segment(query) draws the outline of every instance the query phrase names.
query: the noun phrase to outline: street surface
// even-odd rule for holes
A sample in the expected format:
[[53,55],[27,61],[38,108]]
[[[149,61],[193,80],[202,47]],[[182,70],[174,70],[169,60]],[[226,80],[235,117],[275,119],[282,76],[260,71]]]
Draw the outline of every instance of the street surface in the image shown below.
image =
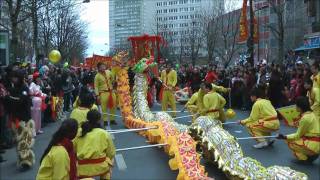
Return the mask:
[[[178,171],[171,171],[168,164],[169,158],[162,149],[156,148],[149,148],[122,152],[127,168],[128,169],[120,171],[115,163],[113,171],[112,179],[134,180],[137,179],[141,180],[146,179],[176,179]],[[294,160],[293,154],[289,150],[286,144],[282,141],[276,141],[273,147],[271,147],[264,149],[255,149],[251,146],[255,144],[255,140],[241,140],[239,142],[245,155],[255,158],[267,167],[274,165],[288,166],[296,170],[306,173],[309,177],[310,180],[320,180],[320,157],[311,165],[305,165],[297,164]],[[36,164],[29,170],[22,172],[16,169],[16,153],[15,148],[7,150],[3,157],[8,160],[0,165],[0,180],[34,180],[39,166],[39,160],[52,135],[61,123],[57,122],[48,124],[44,129],[44,134],[38,135],[34,146],[34,150],[36,157]],[[145,138],[135,133],[124,133],[122,134],[116,134],[114,141],[116,148],[121,148],[146,145],[148,144]],[[213,165],[202,160],[202,164],[205,166],[209,176],[218,180],[222,180],[226,179],[223,173]],[[245,129],[241,126],[233,124],[224,126],[230,133],[236,137],[247,137],[248,135]],[[248,116],[248,112],[237,111],[237,117],[233,120],[243,119]],[[281,132],[285,134],[290,132],[294,132],[295,129],[287,127],[282,124],[281,127]],[[120,129],[125,128],[122,122],[121,118],[117,118],[118,125],[110,127],[113,129]],[[191,118],[178,119],[178,123],[190,124]],[[152,109],[153,111],[160,110],[160,105],[155,105]],[[189,114],[185,112],[183,113],[178,113],[178,117]],[[182,109],[182,105],[178,105],[177,108]],[[121,112],[117,111],[117,115]]]

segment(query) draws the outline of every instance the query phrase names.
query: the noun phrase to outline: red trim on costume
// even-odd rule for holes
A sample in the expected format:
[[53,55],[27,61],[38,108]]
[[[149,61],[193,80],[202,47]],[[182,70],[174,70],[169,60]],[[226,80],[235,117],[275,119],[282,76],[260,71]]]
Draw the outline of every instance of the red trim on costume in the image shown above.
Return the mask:
[[313,141],[320,142],[320,137],[314,137],[304,136],[301,138],[305,141],[306,140]]
[[210,110],[209,110],[205,113],[210,113],[217,112],[220,110],[218,109],[212,109]]
[[106,159],[106,157],[101,157],[103,158],[93,159],[88,159],[78,160],[78,164],[80,165],[89,164],[96,164],[104,162]]
[[109,97],[107,107],[110,109],[112,109],[114,106],[112,92],[114,91],[110,90],[104,90],[100,92],[99,91],[99,96],[103,93],[108,92],[109,93]]

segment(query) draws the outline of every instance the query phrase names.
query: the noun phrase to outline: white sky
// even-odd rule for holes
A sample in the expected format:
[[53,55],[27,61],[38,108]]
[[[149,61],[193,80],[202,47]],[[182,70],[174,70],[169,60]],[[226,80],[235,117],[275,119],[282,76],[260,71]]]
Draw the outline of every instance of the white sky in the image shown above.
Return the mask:
[[[89,3],[84,3],[81,5],[84,10],[82,11],[81,18],[87,22],[89,23],[88,35],[89,43],[89,48],[87,51],[87,56],[92,56],[92,54],[104,55],[109,49],[109,0],[91,0],[91,2]],[[242,0],[226,0],[226,7],[230,7],[230,3],[231,5],[235,9],[241,8],[242,2]]]

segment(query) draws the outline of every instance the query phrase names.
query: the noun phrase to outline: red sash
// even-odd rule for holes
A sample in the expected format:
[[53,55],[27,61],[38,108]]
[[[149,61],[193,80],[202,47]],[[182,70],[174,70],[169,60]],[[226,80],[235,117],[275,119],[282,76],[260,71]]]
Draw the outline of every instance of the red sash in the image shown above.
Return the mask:
[[70,169],[69,176],[70,180],[77,180],[77,174],[76,159],[76,155],[74,150],[72,141],[70,139],[64,138],[59,144],[63,146],[66,150],[68,153],[70,161]]
[[320,137],[312,137],[304,136],[301,138],[305,141],[306,140],[313,141],[320,142]]
[[78,160],[78,164],[80,165],[89,164],[96,164],[104,162],[106,159],[106,157],[101,157],[103,158],[93,159],[88,159]]
[[[103,92],[109,92],[109,98],[108,98],[109,100],[107,106],[110,110],[111,109],[115,107],[114,106],[112,94],[112,90],[111,88],[113,87],[108,87],[111,89],[102,91]],[[108,82],[110,82],[110,80],[106,75],[106,73],[102,73],[104,74],[100,73],[102,74],[105,79],[105,83],[109,86]]]

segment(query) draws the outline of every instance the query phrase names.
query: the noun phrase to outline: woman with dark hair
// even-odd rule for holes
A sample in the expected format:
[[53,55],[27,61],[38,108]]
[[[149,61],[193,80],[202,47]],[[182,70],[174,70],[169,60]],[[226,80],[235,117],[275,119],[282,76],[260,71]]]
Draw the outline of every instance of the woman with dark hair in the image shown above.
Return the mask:
[[300,112],[302,116],[299,122],[299,125],[296,133],[288,135],[279,134],[277,138],[286,140],[289,147],[293,152],[297,159],[304,162],[312,162],[317,159],[320,153],[320,122],[318,118],[311,111],[310,105],[308,99],[305,97],[298,97],[296,103],[296,107],[298,112]]
[[[280,123],[277,117],[277,113],[275,109],[272,105],[270,101],[265,99],[266,97],[266,89],[263,85],[259,85],[259,86],[254,88],[251,93],[250,97],[252,102],[254,102],[250,116],[247,119],[239,121],[239,123],[247,128],[249,133],[253,136],[255,137],[264,136],[270,136],[272,132],[276,131],[280,128]],[[252,147],[260,149],[273,144],[273,141],[267,141],[267,140],[263,138],[259,138],[258,140],[257,138],[258,144],[257,144]]]
[[63,121],[60,127],[54,134],[49,144],[41,158],[40,163],[40,167],[36,179],[41,180],[45,179],[53,180],[57,179],[62,180],[77,180],[77,164],[76,153],[75,153],[72,141],[75,137],[77,133],[78,127],[77,121],[72,119],[67,120]]
[[83,123],[81,127],[82,129],[81,136],[76,138],[74,141],[74,146],[77,152],[78,166],[78,172],[79,178],[87,178],[91,177],[100,176],[100,179],[110,179],[112,166],[113,166],[113,160],[115,153],[115,148],[112,141],[111,137],[108,132],[103,129],[100,124],[101,118],[101,114],[96,110],[90,110],[87,115],[87,121]]
[[5,98],[5,108],[9,115],[9,128],[16,132],[17,147],[18,159],[18,167],[22,169],[26,169],[31,167],[34,163],[34,154],[31,148],[34,143],[33,135],[34,129],[34,122],[31,118],[31,99],[29,95],[29,90],[24,81],[24,72],[20,70],[14,70],[11,74],[11,84],[8,88],[8,94]]
[[94,106],[95,99],[93,94],[91,93],[84,93],[79,96],[79,106],[73,109],[70,115],[70,118],[77,120],[79,127],[87,120],[86,118],[87,114],[91,109],[95,109],[98,110],[97,106],[95,104]]

